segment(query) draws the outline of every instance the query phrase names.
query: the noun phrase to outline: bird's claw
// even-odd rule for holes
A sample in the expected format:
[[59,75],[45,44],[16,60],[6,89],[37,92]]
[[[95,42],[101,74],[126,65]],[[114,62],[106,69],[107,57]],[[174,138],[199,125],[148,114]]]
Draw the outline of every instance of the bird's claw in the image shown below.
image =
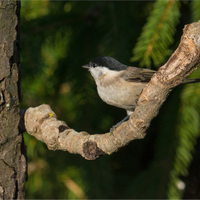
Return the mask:
[[137,103],[139,98],[136,98],[135,100],[135,104],[138,105]]
[[118,122],[117,124],[112,126],[110,129],[110,131],[111,135],[115,135],[113,133],[116,128],[120,125]]
[[111,135],[115,135],[113,133],[116,128],[123,123],[123,122],[128,120],[130,116],[128,114],[125,118],[115,125],[113,126],[112,127],[110,130]]

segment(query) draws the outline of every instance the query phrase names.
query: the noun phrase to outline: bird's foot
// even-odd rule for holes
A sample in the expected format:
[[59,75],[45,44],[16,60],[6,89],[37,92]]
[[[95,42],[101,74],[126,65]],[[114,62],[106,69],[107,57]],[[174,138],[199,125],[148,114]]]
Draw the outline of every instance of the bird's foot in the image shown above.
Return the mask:
[[137,105],[139,104],[137,104],[139,97],[135,99],[135,104]]
[[120,125],[124,122],[128,120],[130,116],[128,114],[125,118],[116,124],[111,127],[113,128],[110,128],[110,133],[113,135],[114,130]]

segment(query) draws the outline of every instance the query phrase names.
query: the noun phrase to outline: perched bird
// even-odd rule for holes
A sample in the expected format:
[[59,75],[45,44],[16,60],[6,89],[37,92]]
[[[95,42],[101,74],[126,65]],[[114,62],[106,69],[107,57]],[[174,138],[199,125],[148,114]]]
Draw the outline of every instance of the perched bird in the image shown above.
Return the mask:
[[[150,80],[153,75],[156,71],[148,69],[134,67],[125,65],[121,63],[115,59],[111,57],[106,56],[104,57],[97,57],[92,60],[89,64],[83,66],[83,68],[87,68],[90,72],[94,79],[97,86],[97,90],[100,97],[103,101],[110,105],[125,109],[127,112],[127,117],[126,117],[116,125],[112,128],[111,132],[120,124],[129,118],[129,116],[133,113],[136,106],[137,100],[143,89]],[[200,82],[200,79],[186,79],[185,83],[191,83]]]

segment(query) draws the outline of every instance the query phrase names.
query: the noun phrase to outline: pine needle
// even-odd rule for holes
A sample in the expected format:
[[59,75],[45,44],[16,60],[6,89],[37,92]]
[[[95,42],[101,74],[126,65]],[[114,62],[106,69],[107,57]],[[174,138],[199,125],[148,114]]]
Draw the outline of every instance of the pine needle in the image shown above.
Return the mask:
[[168,54],[169,50],[169,45],[173,43],[173,36],[176,30],[176,26],[179,21],[180,12],[179,9],[179,1],[171,0],[165,1],[159,0],[154,4],[154,8],[145,25],[143,28],[143,31],[133,51],[133,56],[130,61],[140,61],[139,66],[145,66],[149,68],[152,64],[153,60],[154,65],[158,66],[165,59]]

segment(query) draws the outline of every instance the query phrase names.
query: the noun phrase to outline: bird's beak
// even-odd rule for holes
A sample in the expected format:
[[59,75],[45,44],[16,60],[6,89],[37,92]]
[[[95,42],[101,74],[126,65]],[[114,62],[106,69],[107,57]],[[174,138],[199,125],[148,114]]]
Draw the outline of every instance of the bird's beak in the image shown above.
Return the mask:
[[90,68],[88,64],[86,64],[81,67],[88,69]]

